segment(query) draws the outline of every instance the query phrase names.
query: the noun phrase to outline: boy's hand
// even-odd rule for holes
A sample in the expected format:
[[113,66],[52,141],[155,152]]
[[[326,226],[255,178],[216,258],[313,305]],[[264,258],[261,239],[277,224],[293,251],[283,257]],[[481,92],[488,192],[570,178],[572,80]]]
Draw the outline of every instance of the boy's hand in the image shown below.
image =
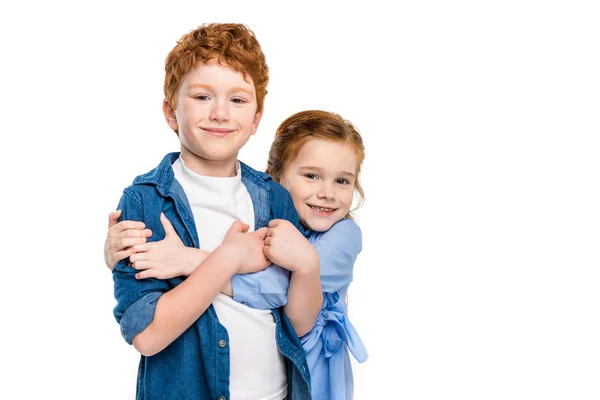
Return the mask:
[[264,242],[266,227],[253,232],[248,232],[249,226],[239,221],[235,221],[227,232],[223,241],[220,247],[230,253],[231,260],[237,267],[236,273],[243,274],[262,271],[272,263],[264,255]]
[[108,223],[108,230],[104,247],[104,256],[105,264],[112,270],[117,263],[135,253],[135,250],[130,246],[145,243],[152,233],[149,229],[145,229],[145,223],[136,221],[124,221],[118,222],[121,213],[121,209],[109,214]]
[[265,237],[264,253],[269,260],[274,263],[293,272],[306,272],[319,268],[319,259],[317,251],[303,235],[289,221],[277,219],[269,222]]
[[165,232],[165,236],[163,240],[135,245],[131,249],[135,252],[129,258],[132,267],[141,272],[136,274],[137,279],[155,278],[160,279],[168,279],[179,276],[189,276],[195,269],[206,257],[208,253],[195,248],[186,247],[180,238],[170,222],[162,212],[160,219]]

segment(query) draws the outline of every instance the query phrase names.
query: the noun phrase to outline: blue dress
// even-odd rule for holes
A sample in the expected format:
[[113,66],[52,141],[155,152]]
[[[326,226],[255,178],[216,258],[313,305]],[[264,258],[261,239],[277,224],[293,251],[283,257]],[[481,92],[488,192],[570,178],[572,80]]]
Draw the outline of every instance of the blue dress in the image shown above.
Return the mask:
[[351,219],[342,219],[325,232],[311,232],[308,239],[317,250],[320,258],[321,282],[323,290],[323,305],[313,329],[300,339],[306,354],[311,377],[311,392],[313,400],[348,400],[353,398],[353,378],[349,353],[353,355],[358,362],[365,362],[368,356],[366,349],[357,332],[348,319],[346,297],[349,285],[353,278],[353,269],[354,263],[362,248],[362,236],[360,228]]
[[[315,232],[307,230],[303,232],[309,241],[316,249],[320,258],[320,276],[323,293],[323,305],[312,330],[300,339],[305,352],[311,379],[311,394],[313,400],[353,400],[353,379],[349,352],[353,355],[358,362],[365,362],[368,356],[364,345],[355,329],[350,322],[347,314],[346,295],[353,278],[353,269],[356,259],[362,248],[362,234],[358,225],[351,220],[344,218],[336,223],[327,232]],[[289,272],[278,266],[270,266],[264,271],[233,276],[232,281],[234,300],[257,309],[271,309],[281,307],[287,303],[287,291],[289,284]]]

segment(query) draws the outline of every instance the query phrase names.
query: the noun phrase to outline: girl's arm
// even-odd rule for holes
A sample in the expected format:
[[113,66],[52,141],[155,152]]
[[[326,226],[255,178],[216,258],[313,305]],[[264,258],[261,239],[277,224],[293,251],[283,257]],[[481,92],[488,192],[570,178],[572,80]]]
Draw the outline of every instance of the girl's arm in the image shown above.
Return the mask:
[[323,295],[319,278],[319,257],[317,251],[289,220],[271,220],[266,234],[264,251],[269,260],[292,272],[288,292],[288,301],[284,309],[298,336],[303,336],[312,329],[323,303]]
[[119,219],[122,213],[120,209],[109,214],[108,221],[108,230],[104,248],[104,260],[108,268],[112,271],[118,262],[129,257],[134,251],[132,247],[137,244],[141,244],[146,243],[147,238],[151,237],[152,233],[149,229],[145,229],[145,224],[140,221],[123,221],[119,223]]
[[[196,248],[184,246],[179,237],[166,217],[161,217],[161,222],[165,232],[165,239],[155,242],[146,242],[146,238],[151,236],[152,232],[144,227],[143,222],[131,221],[118,221],[120,210],[109,215],[109,229],[105,243],[105,263],[112,269],[117,262],[128,257],[132,267],[140,272],[134,276],[138,279],[150,278],[167,279],[179,276],[188,276],[207,258],[210,253]],[[264,310],[278,308],[287,304],[287,293],[290,280],[290,272],[274,264],[259,273],[237,274],[225,285],[221,292],[231,297],[236,301],[252,308]]]

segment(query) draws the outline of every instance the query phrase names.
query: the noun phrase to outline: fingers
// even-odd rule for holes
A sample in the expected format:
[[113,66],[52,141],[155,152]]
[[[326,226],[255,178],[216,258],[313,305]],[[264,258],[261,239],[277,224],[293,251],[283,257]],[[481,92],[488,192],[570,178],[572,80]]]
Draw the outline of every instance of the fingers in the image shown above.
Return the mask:
[[146,242],[146,243],[137,244],[133,246],[132,245],[132,249],[134,250],[134,253],[141,253],[148,252],[156,242],[149,242],[151,243]]
[[283,220],[276,219],[272,219],[274,220],[269,221],[268,226],[270,228],[274,228],[278,226],[281,222]]
[[266,236],[267,230],[266,226],[250,233],[256,236],[261,240],[264,240]]
[[110,229],[118,223],[119,218],[121,214],[121,210],[117,210],[115,211],[110,213],[108,217],[108,229]]
[[135,253],[135,250],[134,250],[130,248],[130,249],[125,250],[116,252],[113,257],[112,264],[113,266],[117,264],[120,261],[130,256]]
[[263,248],[263,254],[264,254],[266,259],[269,260],[271,259],[272,253],[270,246],[266,245]]
[[[148,240],[144,237],[134,237],[130,238],[121,238],[114,242],[114,245],[111,245],[111,250],[115,251],[121,251],[134,246],[145,244]],[[139,249],[134,249],[137,251]]]
[[159,271],[154,269],[147,269],[140,272],[135,275],[136,279],[159,278]]
[[227,233],[239,232],[244,233],[248,231],[249,227],[250,226],[240,221],[234,221],[229,229]]
[[[153,267],[150,261],[135,261],[137,262],[132,262],[131,265],[134,269],[141,271],[145,270],[150,269]],[[136,255],[134,253],[134,255],[132,257]]]
[[165,236],[170,236],[177,235],[177,234],[173,226],[164,214],[164,213],[161,212],[160,216],[160,220],[163,227],[165,231]]
[[151,233],[151,231],[145,229],[145,223],[138,221],[132,221],[126,220],[118,223],[111,228],[109,228],[112,234],[119,234],[122,232],[130,230],[146,231]]
[[145,242],[146,238],[152,237],[152,233],[150,229],[145,229],[141,230],[137,229],[127,229],[117,234],[120,238],[124,239],[125,238],[142,238]]
[[264,245],[267,246],[271,246],[272,237],[268,237],[264,238]]

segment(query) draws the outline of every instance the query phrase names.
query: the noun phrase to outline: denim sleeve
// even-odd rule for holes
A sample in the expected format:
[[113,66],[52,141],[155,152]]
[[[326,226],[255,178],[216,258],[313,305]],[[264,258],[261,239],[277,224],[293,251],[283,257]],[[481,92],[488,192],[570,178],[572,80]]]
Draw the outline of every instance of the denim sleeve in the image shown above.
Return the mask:
[[353,267],[357,257],[362,249],[362,234],[360,229],[356,223],[349,219],[343,219],[319,236],[317,240],[313,243],[319,255],[320,259],[321,282],[323,291],[327,293],[332,293],[338,290],[352,282],[353,276]]
[[[252,308],[264,310],[278,308],[287,304],[287,294],[290,278],[290,272],[277,265],[273,264],[263,271],[249,274],[237,275],[232,276],[233,299]],[[286,219],[302,232],[297,212],[294,207],[292,199],[288,192],[279,184],[273,183],[270,192],[272,219]]]
[[[138,271],[128,265],[128,259],[120,261],[113,270],[114,293],[117,303],[113,311],[115,317],[120,326],[122,334],[127,343],[132,344],[134,337],[146,328],[152,322],[158,300],[162,294],[170,290],[167,281],[152,279],[136,280],[135,275]],[[126,190],[121,198],[118,207],[122,212],[120,220],[128,220],[145,221],[141,198],[134,190]],[[148,240],[152,241],[161,239],[153,236]]]

